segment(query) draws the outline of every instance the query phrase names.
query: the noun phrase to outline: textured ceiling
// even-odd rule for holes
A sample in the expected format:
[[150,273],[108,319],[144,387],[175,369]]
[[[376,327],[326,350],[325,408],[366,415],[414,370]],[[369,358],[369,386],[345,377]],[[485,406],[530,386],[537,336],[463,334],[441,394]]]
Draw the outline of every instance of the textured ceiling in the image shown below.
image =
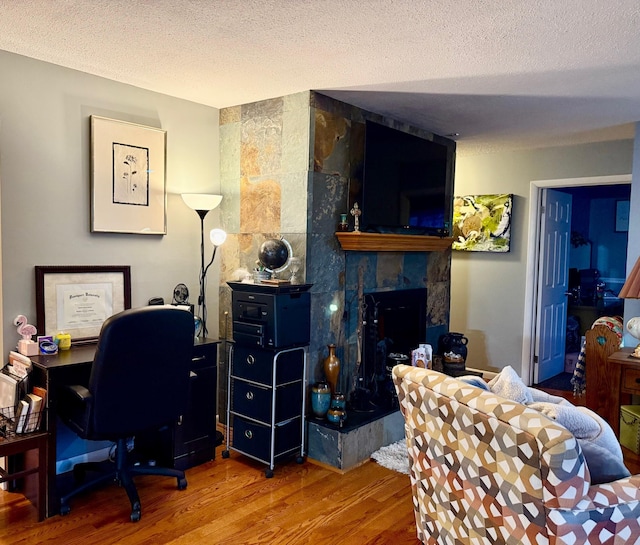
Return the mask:
[[315,89],[375,112],[389,115],[440,134],[458,133],[459,151],[469,153],[509,148],[533,147],[633,137],[633,124],[640,119],[640,2],[634,0],[135,0],[1,0],[0,5],[0,49],[219,108]]

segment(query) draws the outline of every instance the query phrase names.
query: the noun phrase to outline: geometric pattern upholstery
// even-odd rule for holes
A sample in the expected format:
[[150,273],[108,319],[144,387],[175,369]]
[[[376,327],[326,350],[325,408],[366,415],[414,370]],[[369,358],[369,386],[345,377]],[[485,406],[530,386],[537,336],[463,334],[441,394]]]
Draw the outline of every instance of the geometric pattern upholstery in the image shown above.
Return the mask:
[[405,434],[410,465],[410,475],[418,539],[427,544],[509,544],[640,545],[640,475],[605,484],[591,486],[589,471],[578,442],[567,429],[531,408],[438,372],[412,366],[396,365],[393,369],[393,378],[405,424]]

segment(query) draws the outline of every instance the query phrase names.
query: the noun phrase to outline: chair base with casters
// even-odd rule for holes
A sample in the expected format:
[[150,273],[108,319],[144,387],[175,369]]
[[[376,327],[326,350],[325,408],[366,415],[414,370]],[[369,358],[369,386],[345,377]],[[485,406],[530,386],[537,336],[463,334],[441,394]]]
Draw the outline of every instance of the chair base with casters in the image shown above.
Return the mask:
[[[69,500],[77,495],[102,485],[107,482],[114,481],[124,488],[131,503],[131,522],[138,522],[141,517],[141,503],[137,490],[133,481],[133,477],[139,475],[157,475],[177,478],[177,490],[183,490],[187,488],[187,481],[184,471],[178,469],[159,467],[146,464],[140,464],[132,465],[129,460],[127,448],[127,439],[121,438],[116,441],[115,458],[115,467],[110,471],[104,472],[92,480],[82,483],[67,494],[60,498],[60,514],[64,516],[70,513]],[[78,481],[84,481],[84,472],[93,470],[100,471],[105,468],[102,464],[89,462],[78,464],[73,468],[74,478]]]

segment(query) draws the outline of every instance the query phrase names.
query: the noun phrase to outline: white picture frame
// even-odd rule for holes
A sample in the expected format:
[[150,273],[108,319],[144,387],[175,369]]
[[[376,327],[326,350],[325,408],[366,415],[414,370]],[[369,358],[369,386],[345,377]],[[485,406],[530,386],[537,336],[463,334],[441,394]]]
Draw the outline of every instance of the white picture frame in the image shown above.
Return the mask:
[[91,127],[91,232],[103,232],[160,235],[166,234],[166,131],[155,128],[93,115],[90,117]]

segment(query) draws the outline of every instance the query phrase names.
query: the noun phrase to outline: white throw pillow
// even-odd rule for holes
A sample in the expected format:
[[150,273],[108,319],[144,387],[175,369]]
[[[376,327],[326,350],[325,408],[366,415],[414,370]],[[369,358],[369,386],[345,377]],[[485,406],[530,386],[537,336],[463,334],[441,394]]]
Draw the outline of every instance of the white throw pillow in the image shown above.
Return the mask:
[[489,381],[489,386],[492,392],[507,398],[513,401],[525,404],[531,403],[533,400],[528,388],[519,376],[511,366],[506,366],[501,370],[499,374]]

